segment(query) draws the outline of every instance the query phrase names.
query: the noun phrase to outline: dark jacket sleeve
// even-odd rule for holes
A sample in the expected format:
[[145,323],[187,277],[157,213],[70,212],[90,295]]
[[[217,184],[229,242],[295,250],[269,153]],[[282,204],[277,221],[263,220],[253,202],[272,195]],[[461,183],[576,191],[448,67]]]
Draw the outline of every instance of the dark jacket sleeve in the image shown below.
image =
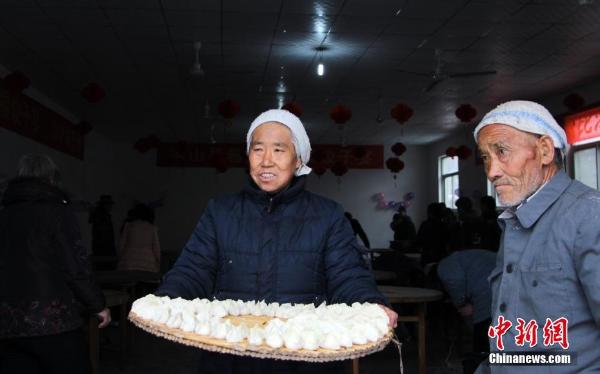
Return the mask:
[[72,211],[67,206],[61,206],[57,219],[58,227],[56,234],[59,261],[68,286],[71,290],[78,301],[82,304],[92,313],[97,313],[101,311],[105,308],[105,298],[93,275],[88,253],[86,249],[83,245],[79,225]]
[[325,256],[325,263],[327,279],[327,290],[330,303],[370,302],[388,305],[386,299],[378,290],[373,275],[362,258],[350,224],[343,214],[342,208],[337,205],[337,209],[333,212],[327,240]]
[[218,262],[218,247],[216,237],[214,214],[214,202],[211,199],[206,210],[200,219],[187,243],[178,259],[171,270],[166,274],[161,285],[155,294],[159,296],[180,297],[187,299],[202,298],[207,298],[211,296],[213,292]]

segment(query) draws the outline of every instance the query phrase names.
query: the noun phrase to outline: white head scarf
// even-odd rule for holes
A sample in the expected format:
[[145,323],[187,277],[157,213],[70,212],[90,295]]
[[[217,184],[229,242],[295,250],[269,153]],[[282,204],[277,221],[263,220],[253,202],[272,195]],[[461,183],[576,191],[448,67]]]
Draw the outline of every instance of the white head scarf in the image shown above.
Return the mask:
[[503,124],[530,133],[549,136],[552,139],[554,147],[564,151],[567,147],[567,138],[564,130],[556,121],[548,110],[538,103],[527,101],[516,100],[507,102],[499,105],[494,109],[486,114],[482,120],[474,130],[474,136],[476,143],[479,131],[484,127],[491,124]]
[[292,141],[295,148],[296,155],[301,162],[301,166],[295,171],[295,175],[298,176],[309,174],[312,169],[306,165],[310,161],[311,146],[308,136],[302,123],[298,117],[286,110],[278,109],[272,109],[264,112],[257,117],[252,123],[247,133],[246,139],[247,145],[247,155],[249,152],[253,131],[261,125],[268,122],[277,122],[289,128],[292,134]]

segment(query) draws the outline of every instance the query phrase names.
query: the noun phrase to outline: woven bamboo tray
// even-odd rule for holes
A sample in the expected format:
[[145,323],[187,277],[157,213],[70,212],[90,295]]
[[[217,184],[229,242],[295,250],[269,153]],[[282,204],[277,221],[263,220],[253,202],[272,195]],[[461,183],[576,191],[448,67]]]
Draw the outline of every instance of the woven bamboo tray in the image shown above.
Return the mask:
[[[332,350],[320,348],[314,351],[301,349],[297,350],[291,350],[284,347],[275,349],[264,344],[260,346],[249,345],[246,339],[239,343],[230,343],[225,340],[214,338],[167,327],[165,324],[160,324],[143,319],[131,311],[128,318],[134,325],[151,334],[178,343],[214,352],[261,358],[313,362],[323,362],[347,360],[362,357],[381,350],[389,343],[393,335],[392,329],[378,341],[361,345],[354,345],[350,348],[342,348],[338,350]],[[243,321],[250,327],[257,324],[262,325],[266,324],[272,317],[243,316],[239,317],[227,316],[226,318],[236,325]]]

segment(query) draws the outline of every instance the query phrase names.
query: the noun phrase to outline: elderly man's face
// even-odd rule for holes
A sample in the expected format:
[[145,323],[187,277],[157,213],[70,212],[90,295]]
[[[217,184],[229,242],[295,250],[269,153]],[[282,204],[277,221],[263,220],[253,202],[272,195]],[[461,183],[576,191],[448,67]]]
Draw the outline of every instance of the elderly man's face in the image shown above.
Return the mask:
[[256,128],[253,133],[248,156],[249,160],[251,177],[261,190],[271,193],[280,191],[290,183],[294,175],[295,170],[302,164],[297,157],[295,148],[292,142],[292,135],[290,129],[280,123],[274,122],[267,122]]
[[493,184],[503,205],[510,206],[518,204],[533,194],[544,183],[544,176],[542,159],[536,136],[502,124],[493,124],[485,127],[478,133],[478,146],[481,152],[487,177]]

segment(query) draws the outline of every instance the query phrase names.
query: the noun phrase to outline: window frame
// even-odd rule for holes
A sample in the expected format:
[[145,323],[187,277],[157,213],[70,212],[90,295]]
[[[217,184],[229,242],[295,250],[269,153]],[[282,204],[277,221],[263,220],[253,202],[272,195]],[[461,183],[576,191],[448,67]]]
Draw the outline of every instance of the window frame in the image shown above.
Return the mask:
[[[459,176],[460,168],[457,156],[453,157],[450,157],[446,155],[442,155],[438,157],[438,201],[445,204],[448,208],[452,209],[456,209],[455,202],[458,198],[454,192],[455,190],[452,191],[452,200],[450,204],[452,206],[448,206],[448,202],[446,200],[446,194],[445,185],[446,179],[456,177],[456,188],[459,188],[460,178]],[[452,172],[448,172],[444,173],[443,168],[443,164],[445,159],[451,159],[456,162],[456,171]]]

